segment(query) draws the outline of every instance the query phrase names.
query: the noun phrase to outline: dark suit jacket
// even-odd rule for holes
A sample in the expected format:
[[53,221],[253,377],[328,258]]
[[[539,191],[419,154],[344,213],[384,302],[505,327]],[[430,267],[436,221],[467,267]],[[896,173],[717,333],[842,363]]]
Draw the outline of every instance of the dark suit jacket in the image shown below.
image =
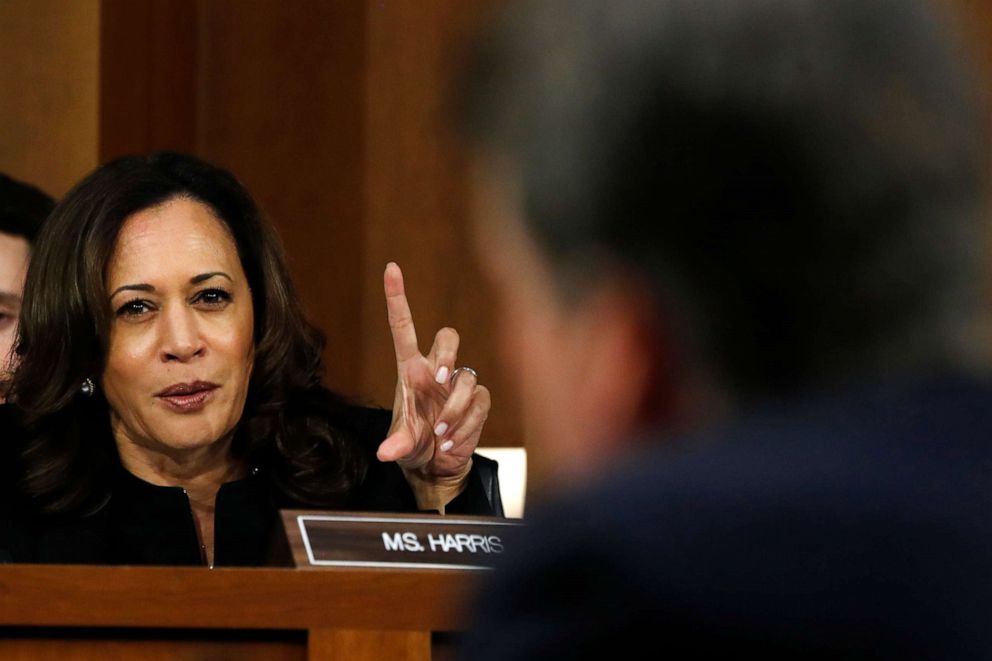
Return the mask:
[[641,644],[647,652],[632,658],[739,656],[750,651],[772,658],[992,658],[992,385],[964,379],[946,379],[913,386],[876,388],[807,402],[785,413],[769,410],[727,430],[659,447],[527,519],[528,525],[482,592],[475,618],[477,626],[462,650],[464,659],[624,658]]
[[[60,563],[190,565],[204,563],[189,501],[183,488],[156,486],[143,481],[118,466],[107,504],[92,515],[60,518],[33,514],[13,493],[0,498],[0,561]],[[265,466],[255,466],[249,477],[222,485],[215,504],[215,566],[250,566],[266,564],[277,531],[278,509],[314,509],[306,504],[291,501],[272,488]],[[391,420],[389,411],[350,406],[339,423],[346,424],[369,454],[369,469],[362,484],[350,495],[345,506],[348,510],[417,512],[417,505],[409,485],[396,464],[379,462],[374,455],[379,443],[385,438]],[[466,489],[445,508],[448,513],[503,516],[495,461],[476,455]],[[11,411],[0,408],[0,431],[14,427]],[[16,483],[16,475],[10,474],[14,462],[1,462],[0,471],[6,471],[4,487]]]

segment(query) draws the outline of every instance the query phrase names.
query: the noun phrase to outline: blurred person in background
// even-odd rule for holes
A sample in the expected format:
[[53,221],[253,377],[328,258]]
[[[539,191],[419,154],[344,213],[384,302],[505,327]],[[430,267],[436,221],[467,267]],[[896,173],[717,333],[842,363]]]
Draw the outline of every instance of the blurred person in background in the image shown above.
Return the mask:
[[24,281],[31,252],[31,245],[42,223],[55,204],[52,198],[34,186],[19,181],[0,173],[0,403],[3,399],[12,361],[12,349],[16,334],[21,305]]
[[992,402],[985,308],[985,131],[952,30],[937,6],[918,0],[661,0],[657,1],[544,0],[513,5],[482,42],[466,77],[459,118],[474,153],[477,234],[481,257],[498,291],[506,359],[518,382],[525,413],[529,459],[548,484],[524,531],[484,589],[464,659],[606,658],[633,650],[650,657],[754,652],[783,657],[988,658],[992,653],[992,522],[987,509],[992,486]]

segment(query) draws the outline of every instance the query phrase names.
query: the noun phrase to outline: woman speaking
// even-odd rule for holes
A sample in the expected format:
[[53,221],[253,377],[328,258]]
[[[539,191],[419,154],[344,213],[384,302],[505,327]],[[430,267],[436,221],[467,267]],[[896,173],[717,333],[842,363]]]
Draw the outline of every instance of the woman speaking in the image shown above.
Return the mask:
[[280,508],[305,507],[502,514],[494,463],[474,455],[490,405],[490,396],[471,369],[457,367],[458,335],[451,329],[440,330],[429,353],[421,355],[399,268],[390,263],[383,279],[397,363],[398,377],[393,413],[352,406],[320,385],[323,336],[307,322],[291,283],[277,237],[243,187],[229,173],[186,155],[164,153],[116,160],[96,170],[69,192],[45,223],[27,276],[17,352],[21,361],[10,386],[18,417],[19,512],[29,541],[14,545],[13,560],[73,563],[255,565],[264,563]]

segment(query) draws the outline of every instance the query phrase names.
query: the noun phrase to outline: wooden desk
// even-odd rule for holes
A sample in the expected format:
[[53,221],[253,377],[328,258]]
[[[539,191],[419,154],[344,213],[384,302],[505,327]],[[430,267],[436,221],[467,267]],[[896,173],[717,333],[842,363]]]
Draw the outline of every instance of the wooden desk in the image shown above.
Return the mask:
[[460,630],[463,601],[478,579],[475,573],[457,571],[373,569],[231,569],[30,565],[0,565],[0,659],[56,658],[62,661],[97,658],[104,659],[370,659],[426,660],[431,658],[431,632]]

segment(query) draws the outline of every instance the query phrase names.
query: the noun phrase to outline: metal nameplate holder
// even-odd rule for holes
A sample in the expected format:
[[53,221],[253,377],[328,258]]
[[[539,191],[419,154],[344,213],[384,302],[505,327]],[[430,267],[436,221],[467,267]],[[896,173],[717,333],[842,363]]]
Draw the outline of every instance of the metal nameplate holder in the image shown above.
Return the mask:
[[407,568],[473,570],[488,569],[505,550],[506,533],[523,523],[518,519],[461,515],[443,515],[427,513],[409,514],[284,510],[281,516],[292,564],[299,568],[342,567],[361,568]]

